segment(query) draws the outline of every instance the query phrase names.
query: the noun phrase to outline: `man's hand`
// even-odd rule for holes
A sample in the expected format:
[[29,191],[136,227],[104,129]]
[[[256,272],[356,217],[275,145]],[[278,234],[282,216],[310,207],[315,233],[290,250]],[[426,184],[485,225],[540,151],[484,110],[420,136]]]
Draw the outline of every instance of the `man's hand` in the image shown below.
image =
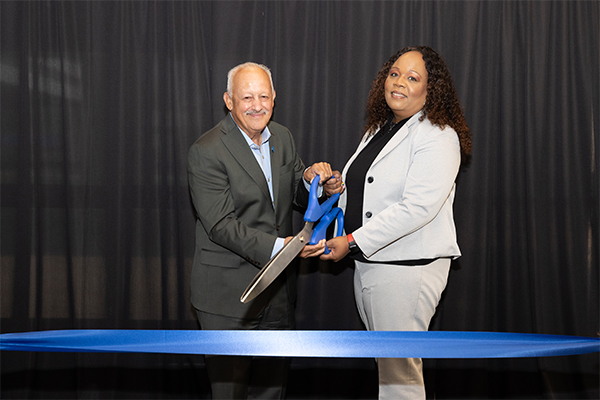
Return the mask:
[[320,162],[314,164],[307,169],[304,173],[304,178],[308,183],[312,183],[312,181],[316,175],[319,175],[320,179],[319,183],[321,186],[325,184],[325,182],[331,178],[333,174],[330,164],[325,162]]
[[[324,253],[326,241],[327,240],[323,239],[320,242],[314,245],[305,245],[301,251],[298,255],[298,257],[305,258],[311,257],[315,257],[320,255]],[[290,236],[285,238],[285,245],[294,237]]]
[[314,257],[322,255],[324,253],[325,249],[326,240],[322,239],[320,242],[314,245],[306,244],[298,256],[302,258]]
[[327,197],[329,197],[336,193],[342,193],[344,189],[341,179],[341,175],[339,171],[332,171],[330,164],[325,162],[321,162],[314,164],[305,171],[304,178],[308,183],[311,183],[315,176],[319,175],[320,179],[319,183],[323,188]]
[[330,254],[322,254],[320,257],[321,260],[331,260],[335,262],[339,261],[345,257],[349,252],[349,248],[348,241],[346,236],[338,236],[327,241],[326,244],[330,251]]

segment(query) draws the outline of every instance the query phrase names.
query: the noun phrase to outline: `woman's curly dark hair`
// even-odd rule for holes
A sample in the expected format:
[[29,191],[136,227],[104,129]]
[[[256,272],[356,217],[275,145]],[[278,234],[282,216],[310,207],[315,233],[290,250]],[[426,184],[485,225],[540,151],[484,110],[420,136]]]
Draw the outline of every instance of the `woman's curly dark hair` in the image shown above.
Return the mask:
[[461,153],[465,156],[471,154],[471,135],[470,130],[466,123],[449,70],[442,58],[432,49],[427,46],[413,46],[406,47],[395,54],[385,63],[372,83],[367,102],[367,123],[363,131],[373,133],[377,128],[384,125],[392,112],[385,99],[384,85],[391,68],[400,56],[411,51],[416,51],[422,53],[428,75],[426,100],[420,120],[427,118],[442,129],[449,126],[457,132],[460,141]]

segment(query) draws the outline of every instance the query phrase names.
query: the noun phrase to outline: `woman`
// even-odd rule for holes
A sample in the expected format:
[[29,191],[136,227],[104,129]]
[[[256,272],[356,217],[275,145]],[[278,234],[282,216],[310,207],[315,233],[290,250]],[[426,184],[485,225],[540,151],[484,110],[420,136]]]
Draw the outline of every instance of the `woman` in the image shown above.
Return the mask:
[[[465,121],[449,71],[441,57],[428,46],[403,48],[386,62],[373,82],[367,103],[368,119],[363,137],[355,153],[348,162],[342,174],[346,189],[340,198],[340,207],[345,210],[345,236],[336,237],[326,242],[331,252],[321,259],[338,261],[349,254],[355,261],[354,290],[359,313],[368,330],[403,331],[426,331],[446,284],[451,261],[461,255],[457,242],[452,210],[456,180],[462,155],[470,154],[471,147],[470,131]],[[425,393],[421,359],[401,359],[379,358],[379,399],[425,399]]]

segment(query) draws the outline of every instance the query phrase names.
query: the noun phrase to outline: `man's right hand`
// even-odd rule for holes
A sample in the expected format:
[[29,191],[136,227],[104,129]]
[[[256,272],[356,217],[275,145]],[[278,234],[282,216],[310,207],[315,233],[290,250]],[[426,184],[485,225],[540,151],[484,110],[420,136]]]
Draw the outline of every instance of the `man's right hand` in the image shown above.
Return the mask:
[[[312,245],[308,244],[304,246],[300,253],[299,252],[298,257],[305,258],[314,257],[319,256],[324,253],[326,241],[327,240],[323,239],[319,243]],[[285,238],[285,245],[294,237],[290,236]]]

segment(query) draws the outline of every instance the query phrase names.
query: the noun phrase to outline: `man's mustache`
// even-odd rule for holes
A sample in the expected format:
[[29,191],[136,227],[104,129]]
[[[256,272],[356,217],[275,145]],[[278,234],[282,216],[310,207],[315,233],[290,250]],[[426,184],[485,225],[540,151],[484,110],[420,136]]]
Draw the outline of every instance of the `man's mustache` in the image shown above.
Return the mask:
[[268,113],[269,112],[265,109],[263,109],[259,111],[251,110],[246,111],[246,115],[264,114],[267,115]]

